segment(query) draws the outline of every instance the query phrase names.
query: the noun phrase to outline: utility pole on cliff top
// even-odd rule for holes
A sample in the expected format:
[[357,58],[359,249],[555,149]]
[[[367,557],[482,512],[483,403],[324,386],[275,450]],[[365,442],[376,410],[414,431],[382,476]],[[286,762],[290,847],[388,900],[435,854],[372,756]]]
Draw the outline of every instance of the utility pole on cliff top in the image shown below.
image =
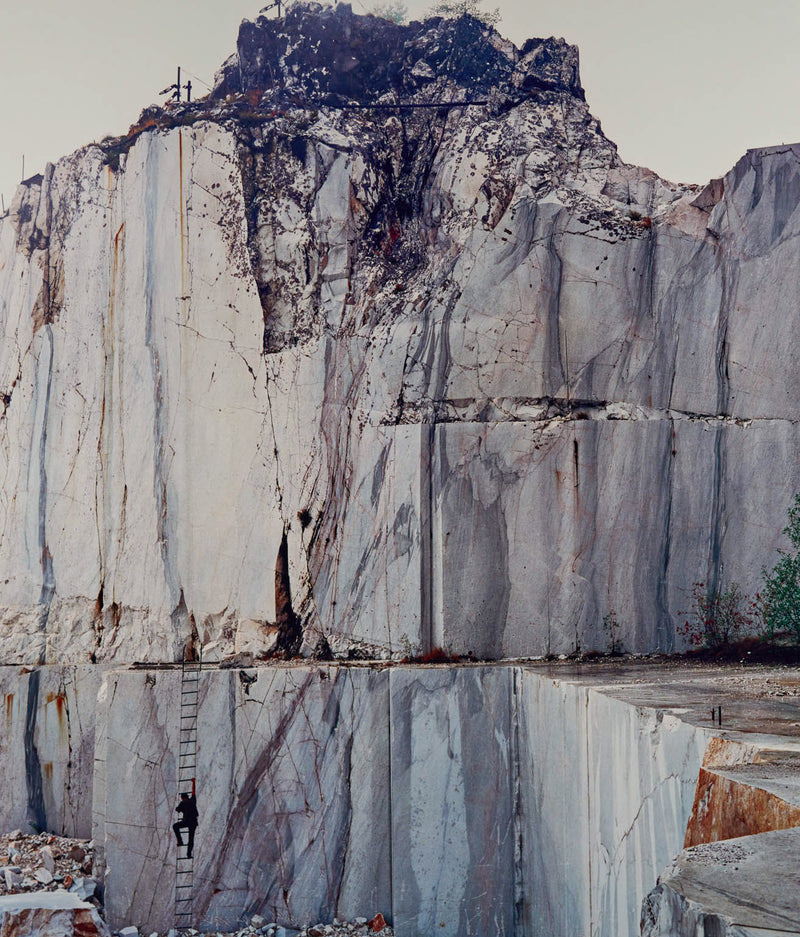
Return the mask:
[[261,14],[265,13],[273,9],[277,9],[277,17],[280,18],[281,16],[281,12],[282,0],[274,0],[274,2],[268,4],[263,8],[260,11]]
[[176,83],[169,86],[160,92],[161,96],[172,92],[172,98],[179,102],[181,101],[181,67],[177,66],[177,78]]

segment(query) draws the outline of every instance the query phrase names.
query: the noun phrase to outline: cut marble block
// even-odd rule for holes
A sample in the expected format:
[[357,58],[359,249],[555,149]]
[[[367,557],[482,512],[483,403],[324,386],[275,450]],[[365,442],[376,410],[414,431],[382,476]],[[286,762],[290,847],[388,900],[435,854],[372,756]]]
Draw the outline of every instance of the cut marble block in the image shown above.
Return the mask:
[[[743,684],[721,690],[714,674],[686,679],[685,672],[596,663],[590,667],[475,665],[275,665],[247,670],[207,669],[201,675],[197,773],[199,819],[195,855],[194,924],[208,930],[231,930],[254,912],[288,927],[384,913],[399,936],[515,934],[524,937],[614,937],[637,932],[641,901],[683,844],[704,756],[750,784],[736,802],[751,805],[768,778],[797,765],[795,746],[787,744],[776,769],[778,737],[752,734],[787,705],[747,697],[738,711]],[[175,855],[172,831],[178,792],[176,770],[180,672],[175,670],[109,672],[98,696],[93,832],[98,875],[104,872],[106,903],[112,927],[132,920],[151,929],[166,930],[172,921]],[[707,715],[710,698],[722,699],[735,735],[716,737]]]
[[[664,601],[661,570],[669,539],[669,484],[652,484],[657,477],[667,482],[671,470],[672,426],[668,421],[639,422],[567,421],[544,427],[535,423],[449,425],[437,428],[434,496],[439,525],[434,541],[441,551],[435,607],[434,641],[455,652],[493,658],[606,649],[610,638],[602,631],[602,618],[613,606],[621,622],[628,650],[670,646],[674,639]],[[635,622],[641,633],[632,632],[628,622]]]
[[587,712],[588,794],[590,845],[590,897],[593,919],[592,936],[607,937],[637,933],[641,898],[665,866],[680,852],[694,801],[696,783],[709,733],[681,720],[680,716],[654,708],[638,708],[607,693],[588,691]]
[[642,901],[641,934],[645,937],[693,937],[712,934],[721,937],[794,937],[800,933],[800,905],[796,871],[798,850],[800,846],[800,829],[794,828],[695,846],[682,852],[661,875],[658,884]]
[[8,895],[0,896],[0,929],[5,937],[110,937],[109,930],[97,909],[88,902],[80,900],[73,894],[60,890],[59,891]]
[[390,672],[393,926],[398,937],[432,934],[448,937],[512,933],[515,928],[514,743],[512,727],[512,672],[510,668],[461,667],[405,670],[398,668]]
[[174,922],[175,842],[171,827],[176,818],[181,676],[180,670],[148,672],[115,672],[108,675],[100,700],[106,711],[98,721],[105,728],[106,737],[98,746],[98,759],[103,759],[103,789],[96,794],[93,837],[100,846],[105,865],[100,866],[100,857],[95,857],[97,872],[104,879],[106,916],[110,926],[116,929],[134,921],[151,929],[167,930]]
[[231,928],[243,912],[256,912],[288,926],[338,918],[369,917],[390,906],[388,700],[388,673],[374,670],[322,666],[273,668],[256,671],[258,678],[245,693],[237,672],[206,674],[200,709],[199,783],[212,799],[200,807],[204,824],[198,832],[195,901],[197,919],[207,928]]
[[[372,916],[391,905],[389,840],[388,674],[374,669],[323,667],[260,668],[255,682],[244,683],[238,670],[202,672],[198,721],[197,801],[200,819],[195,842],[194,917],[204,929],[234,929],[243,913],[260,913],[287,926],[340,917]],[[134,920],[152,930],[172,927],[176,845],[172,831],[177,800],[177,732],[180,703],[180,671],[144,674],[132,672],[111,674],[107,685],[108,731],[104,784],[106,808],[95,833],[103,836],[108,916],[113,927]]]
[[[324,546],[314,571],[313,601],[321,621],[330,623],[324,630],[333,651],[344,652],[351,646],[367,648],[375,657],[405,657],[420,653],[423,646],[423,625],[427,617],[423,581],[429,561],[429,543],[422,533],[429,504],[427,450],[420,441],[427,436],[427,427],[418,424],[393,427],[366,426],[353,435],[347,477],[328,496],[329,511],[315,540]],[[312,551],[310,563],[315,563],[316,552]],[[333,542],[324,545],[329,533]]]
[[0,827],[7,830],[17,827],[25,831],[46,830],[69,836],[87,837],[91,835],[92,795],[95,728],[95,699],[102,676],[100,668],[85,665],[72,667],[45,667],[28,670],[15,667],[0,667],[0,681],[5,729],[0,736],[0,782],[5,793],[0,811]]
[[573,934],[602,937],[636,933],[642,896],[681,848],[708,733],[654,707],[638,707],[615,697],[613,686],[587,686],[578,679],[561,680],[532,670],[519,670],[520,819],[522,858],[524,933],[544,937]]
[[522,932],[530,937],[576,934],[590,935],[591,929],[589,799],[586,792],[589,779],[587,733],[587,688],[569,682],[557,681],[519,667],[517,674],[517,715],[519,731],[519,817],[522,875],[524,883],[522,903]]

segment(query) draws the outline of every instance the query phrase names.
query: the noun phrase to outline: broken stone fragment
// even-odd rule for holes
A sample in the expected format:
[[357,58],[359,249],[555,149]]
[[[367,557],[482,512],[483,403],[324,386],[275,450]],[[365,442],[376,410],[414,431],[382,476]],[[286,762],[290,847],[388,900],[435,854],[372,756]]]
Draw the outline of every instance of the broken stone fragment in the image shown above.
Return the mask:
[[42,884],[47,885],[51,883],[54,878],[53,873],[46,868],[41,868],[34,871],[33,875],[36,880]]
[[6,887],[9,892],[12,892],[21,886],[22,882],[22,876],[12,869],[6,867],[4,874]]
[[74,862],[79,863],[83,863],[86,857],[86,851],[82,847],[78,845],[74,845],[70,851],[70,857]]
[[379,912],[375,917],[368,922],[369,929],[374,933],[379,933],[385,929],[387,925],[384,916]]
[[118,932],[120,937],[138,937],[139,933],[137,926],[129,926],[124,928],[123,928]]
[[70,893],[75,895],[82,900],[86,900],[94,896],[96,890],[97,884],[92,878],[76,878],[73,882],[69,889]]
[[51,875],[55,873],[55,859],[51,847],[48,845],[39,850],[39,854],[43,868],[48,871]]
[[254,658],[252,653],[248,652],[241,652],[234,655],[230,655],[224,658],[219,665],[220,669],[232,669],[242,667],[252,667],[254,664]]
[[57,891],[0,897],[0,932],[6,937],[26,937],[30,935],[68,937],[109,937],[108,929],[95,908],[62,891]]

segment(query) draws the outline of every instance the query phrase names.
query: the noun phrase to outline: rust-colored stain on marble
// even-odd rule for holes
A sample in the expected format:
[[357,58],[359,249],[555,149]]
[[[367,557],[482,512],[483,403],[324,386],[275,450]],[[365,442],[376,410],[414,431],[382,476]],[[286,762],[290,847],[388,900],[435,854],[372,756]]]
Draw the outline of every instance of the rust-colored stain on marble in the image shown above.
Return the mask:
[[687,826],[684,847],[760,833],[800,826],[800,807],[788,803],[772,793],[748,783],[744,783],[701,767],[692,813]]
[[[696,788],[692,812],[687,824],[684,847],[800,826],[800,806],[792,803],[759,785],[759,765],[764,765],[765,778],[769,773],[770,756],[756,745],[716,737],[710,740],[706,749]],[[738,770],[746,770],[746,766],[753,766],[756,776],[743,778],[728,776]]]
[[[64,695],[51,692],[46,694],[45,702],[45,706],[55,705],[59,728],[62,733],[66,731],[66,722],[65,718],[66,704],[66,700]],[[45,717],[46,719],[47,708],[45,711]]]
[[14,694],[8,694],[5,696],[6,718],[7,726],[11,726],[13,719],[13,712]]

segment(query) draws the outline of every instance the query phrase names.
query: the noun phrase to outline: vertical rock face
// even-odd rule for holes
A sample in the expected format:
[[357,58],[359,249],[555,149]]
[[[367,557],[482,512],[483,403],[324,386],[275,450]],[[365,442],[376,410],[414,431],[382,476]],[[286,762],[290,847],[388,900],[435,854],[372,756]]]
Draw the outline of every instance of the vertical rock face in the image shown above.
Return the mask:
[[0,736],[0,782],[5,793],[0,811],[1,828],[57,832],[62,835],[90,838],[91,834],[96,697],[103,676],[100,668],[82,667],[55,667],[19,672],[18,668],[0,668],[0,690],[4,731]]
[[[483,665],[432,667],[285,664],[256,669],[243,681],[235,670],[206,668],[201,676],[198,727],[197,789],[200,820],[195,847],[193,908],[201,930],[228,930],[255,912],[287,926],[385,913],[399,937],[436,934],[604,935],[635,934],[642,902],[664,867],[681,848],[707,732],[659,710],[614,699],[613,688],[563,681],[528,667]],[[97,876],[104,876],[105,904],[112,928],[133,920],[149,931],[169,928],[174,913],[175,845],[170,830],[176,801],[180,672],[111,671],[101,689],[97,728],[93,839]]]
[[[436,645],[484,658],[607,648],[599,621],[613,607],[627,651],[669,650],[692,582],[755,584],[761,565],[771,563],[791,494],[800,487],[797,423],[797,149],[751,150],[725,178],[700,191],[622,164],[584,102],[574,48],[555,40],[531,40],[519,50],[470,18],[398,27],[380,19],[298,3],[283,20],[247,22],[211,96],[188,106],[148,110],[126,138],[78,151],[20,187],[10,213],[0,221],[0,643],[5,661],[178,660],[192,635],[221,652],[272,650],[279,632],[304,651],[327,646],[334,654],[404,656]],[[287,605],[276,604],[275,559],[279,554]]]

